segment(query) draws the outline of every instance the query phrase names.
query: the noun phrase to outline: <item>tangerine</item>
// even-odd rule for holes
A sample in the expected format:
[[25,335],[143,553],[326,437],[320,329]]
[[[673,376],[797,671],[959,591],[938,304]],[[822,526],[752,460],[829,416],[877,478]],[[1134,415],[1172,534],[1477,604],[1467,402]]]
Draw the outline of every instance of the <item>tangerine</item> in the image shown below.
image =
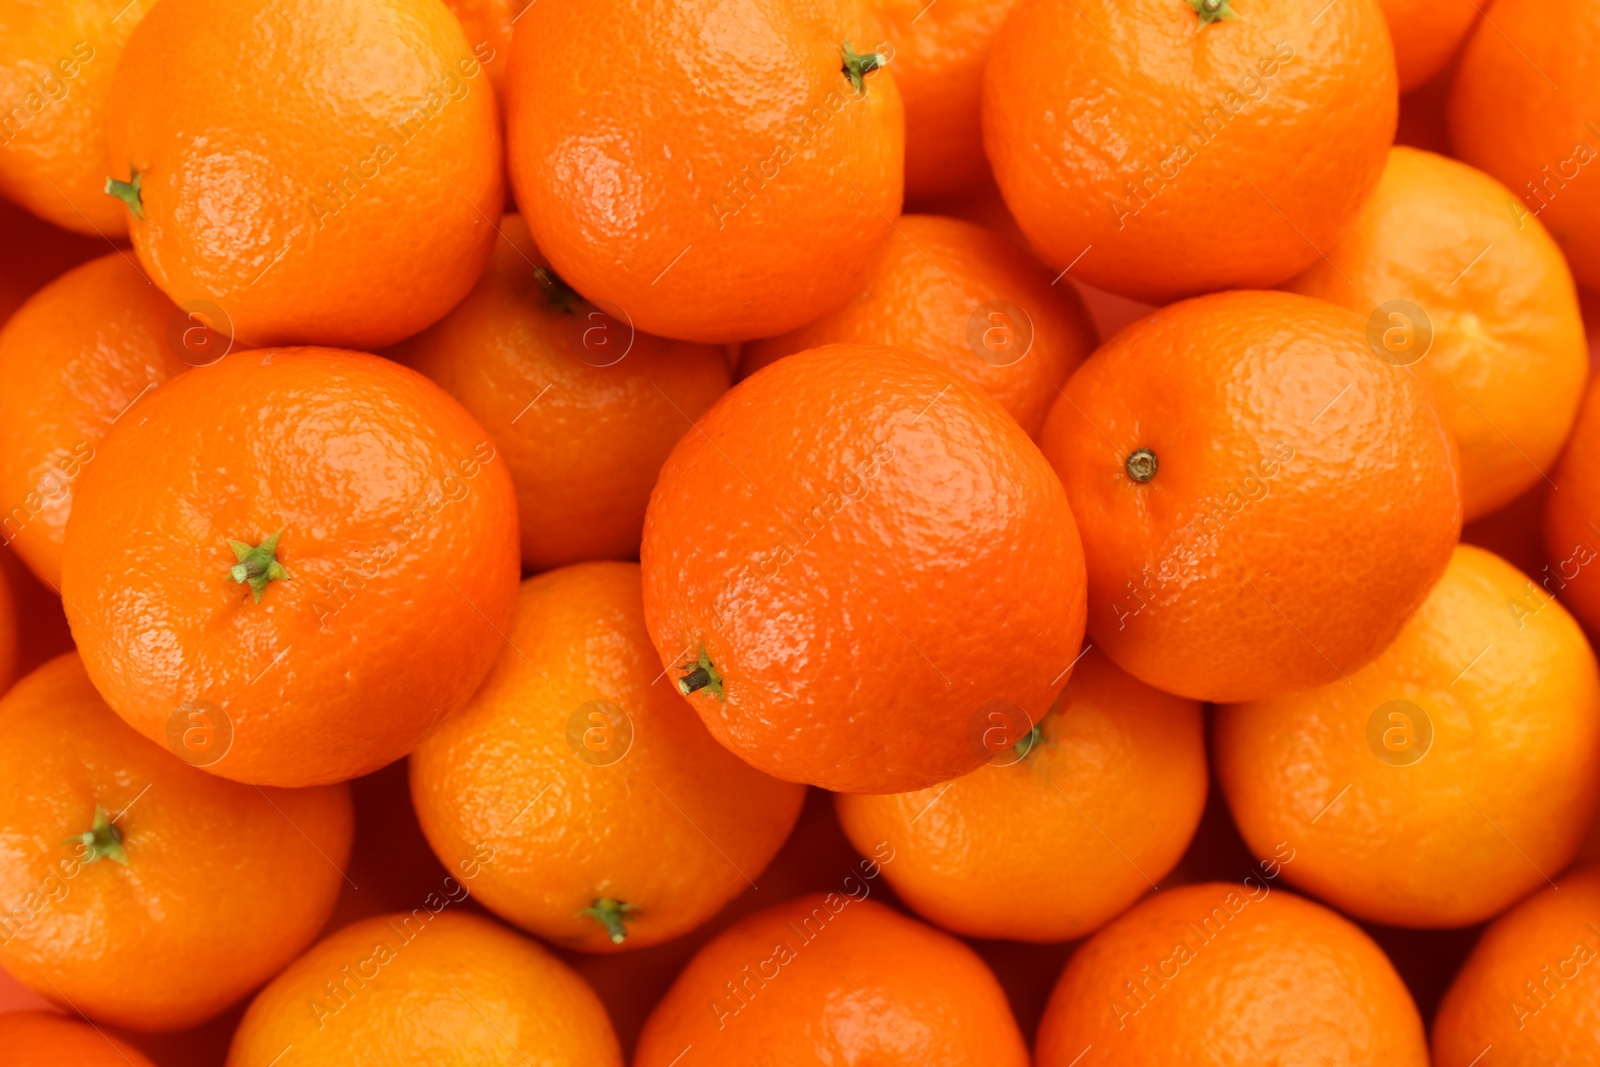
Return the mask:
[[905,120],[906,198],[919,201],[942,198],[980,186],[989,176],[982,142],[981,101],[984,66],[992,40],[1017,0],[944,0],[936,5],[922,0],[874,0],[872,7],[893,50],[891,62],[904,105]]
[[1583,632],[1560,604],[1504,560],[1480,548],[1461,545],[1427,599],[1376,661],[1324,686],[1220,709],[1214,739],[1218,778],[1243,838],[1261,856],[1279,840],[1293,841],[1297,857],[1285,876],[1300,887],[1362,919],[1400,926],[1459,927],[1487,920],[1533,890],[1573,858],[1600,803],[1600,670]]
[[1493,179],[1464,164],[1427,152],[1396,146],[1377,189],[1352,224],[1311,269],[1289,284],[1294,290],[1337,303],[1368,317],[1369,340],[1378,333],[1380,358],[1414,367],[1433,388],[1433,400],[1459,446],[1465,519],[1470,521],[1500,508],[1545,477],[1571,430],[1588,372],[1589,354],[1575,288],[1559,247],[1536,218],[1518,218],[1506,208],[1513,194]]
[[428,841],[448,866],[488,851],[475,891],[490,909],[548,941],[588,951],[643,947],[698,928],[757,878],[785,841],[799,814],[806,789],[762,775],[717,744],[659,666],[645,626],[639,568],[631,563],[591,562],[554,570],[524,582],[504,653],[466,708],[439,727],[410,757],[412,798]]
[[[516,200],[539,246],[562,278],[606,311],[650,333],[711,343],[774,335],[812,321],[845,301],[867,274],[870,251],[888,239],[901,206],[904,172],[904,120],[899,96],[865,11],[853,0],[795,4],[780,0],[697,0],[640,8],[630,0],[544,0],[524,10],[513,44],[506,93],[508,155]],[[573,55],[605,56],[604,68],[569,61]]]
[[1154,1067],[1180,1063],[1219,1067],[1258,1062],[1293,1067],[1333,1064],[1384,1064],[1390,1067],[1428,1067],[1428,1053],[1421,1020],[1412,997],[1382,950],[1358,927],[1329,910],[1255,879],[1253,884],[1201,883],[1154,894],[1095,934],[1075,952],[1050,997],[1038,1033],[1035,1062],[1040,1067],[1115,1065],[1122,1067]]
[[1319,685],[1355,670],[1381,653],[1447,566],[1462,523],[1455,445],[1433,407],[1427,387],[1411,370],[1380,360],[1368,347],[1361,318],[1343,308],[1292,293],[1236,292],[1201,297],[1164,308],[1121,330],[1074,373],[1040,435],[1040,446],[1059,472],[1083,537],[1089,580],[1088,633],[1119,666],[1147,683],[1197,700],[1241,701]]
[[[1600,1007],[1594,984],[1582,971],[1600,959],[1600,935],[1596,934],[1595,916],[1600,913],[1600,870],[1591,866],[1572,871],[1499,917],[1489,926],[1461,967],[1441,1003],[1433,1025],[1434,1067],[1468,1067],[1475,1059],[1501,1067],[1545,1067],[1549,1064],[1592,1064],[1600,1054],[1600,1039],[1592,1022]],[[1483,1057],[1492,1048],[1492,1059]]]
[[128,227],[122,207],[104,195],[107,114],[110,105],[112,73],[129,37],[154,0],[82,0],[43,4],[20,0],[8,0],[0,5],[0,104],[6,109],[0,124],[0,193],[59,227],[108,239],[125,237]]
[[1062,384],[1096,345],[1095,329],[1075,288],[1049,285],[1038,268],[1003,237],[963,220],[910,214],[897,223],[897,237],[884,244],[861,290],[841,307],[807,325],[778,337],[750,342],[743,347],[741,370],[744,377],[785,355],[831,343],[881,344],[927,355],[996,398],[1031,437],[1037,434]]
[[[73,497],[73,486],[108,431],[150,390],[187,369],[191,360],[208,360],[220,354],[226,341],[202,327],[195,329],[125,253],[113,252],[67,272],[32,296],[0,329],[0,499],[9,505],[1,521],[7,541],[44,583],[59,588],[62,546]],[[187,334],[198,343],[194,353],[180,342]]]
[[1038,725],[970,774],[927,790],[886,796],[834,794],[839,821],[857,850],[868,856],[878,841],[890,842],[897,858],[883,872],[899,898],[924,917],[963,936],[1045,942],[1070,940],[1094,931],[1145,893],[1177,864],[1198,825],[1208,789],[1200,704],[1143,685],[1096,652],[1087,651],[1055,704]]
[[479,916],[446,910],[455,898],[434,893],[412,910],[358,921],[323,939],[280,973],[255,997],[233,1036],[227,1067],[264,1067],[293,1047],[294,1062],[309,1067],[373,1067],[401,1063],[469,1063],[486,1067],[520,1067],[532,1063],[554,1067],[622,1067],[623,1061],[613,1029],[598,998],[581,977],[536,943]]
[[590,559],[637,557],[649,493],[672,446],[730,385],[725,353],[715,346],[668,340],[639,332],[578,297],[544,262],[519,215],[503,219],[494,257],[472,293],[438,323],[388,353],[436,381],[488,429],[511,474],[517,493],[523,566],[538,571]]
[[300,790],[261,789],[219,779],[193,766],[206,757],[177,742],[171,752],[144,739],[119,720],[96,692],[77,654],[55,658],[22,680],[0,701],[0,774],[10,785],[0,797],[0,899],[10,903],[0,940],[0,966],[41,996],[105,1022],[138,1030],[183,1030],[213,1016],[276,973],[311,942],[334,909],[354,829],[349,788],[339,785]]
[[825,1063],[871,1064],[875,1067],[977,1067],[1027,1067],[1029,1055],[1000,986],[982,960],[963,943],[866,898],[871,886],[857,877],[846,891],[806,896],[745,918],[701,948],[654,1010],[641,1033],[633,1067],[669,1067],[694,1047],[700,1062],[784,1067]]
[[985,71],[983,114],[985,148],[1006,201],[1032,245],[1050,265],[1102,289],[1154,304],[1213,290],[1274,287],[1310,266],[1351,220],[1377,183],[1396,129],[1398,98],[1392,45],[1376,0],[1351,0],[1330,5],[1300,0],[1022,0],[997,32]]
[[132,242],[151,279],[181,307],[200,300],[217,308],[209,325],[245,345],[318,344],[367,348],[394,343],[439,319],[470,290],[490,253],[504,196],[502,150],[495,99],[457,21],[439,0],[161,0],[134,31],[115,70],[107,126],[108,190],[126,202]]
[[877,345],[828,345],[780,360],[739,384],[715,404],[670,455],[650,501],[642,548],[645,618],[660,659],[718,741],[768,775],[846,792],[906,792],[958,777],[989,758],[981,739],[988,712],[999,710],[1024,730],[1045,713],[1065,681],[1082,641],[1084,572],[1077,531],[1059,482],[1039,451],[998,403],[932,360]]
[[1600,112],[1600,81],[1592,58],[1600,51],[1600,8],[1583,0],[1499,0],[1468,39],[1460,59],[1448,105],[1449,136],[1457,157],[1496,178],[1516,194],[1505,207],[1513,219],[1537,218],[1560,245],[1580,287],[1600,289],[1600,186],[1586,170],[1600,157],[1600,139],[1591,118]]
[[510,476],[485,432],[454,400],[420,374],[374,356],[317,347],[232,353],[218,363],[189,371],[148,394],[129,417],[113,427],[77,484],[62,563],[62,591],[75,639],[96,685],[119,715],[148,737],[162,742],[173,714],[193,701],[207,701],[231,728],[232,748],[206,770],[240,781],[293,787],[339,781],[369,772],[407,753],[436,724],[465,703],[500,653],[519,578],[515,500]]

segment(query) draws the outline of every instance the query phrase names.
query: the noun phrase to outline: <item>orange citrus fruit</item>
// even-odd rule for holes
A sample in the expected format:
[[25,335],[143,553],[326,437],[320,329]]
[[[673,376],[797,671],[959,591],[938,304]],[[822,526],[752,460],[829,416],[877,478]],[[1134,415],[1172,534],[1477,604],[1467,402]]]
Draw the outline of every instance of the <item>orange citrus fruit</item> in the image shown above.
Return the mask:
[[465,703],[503,648],[519,577],[515,500],[510,476],[487,434],[454,400],[420,374],[378,357],[324,348],[237,351],[216,364],[191,370],[150,393],[107,436],[77,484],[64,549],[61,589],[90,676],[116,712],[147,737],[163,742],[173,718],[201,708],[231,735],[231,748],[205,769],[235,780],[292,787],[338,781],[369,772],[407,753],[433,726]]
[[1427,1067],[1427,1045],[1416,1006],[1389,959],[1357,925],[1318,905],[1253,878],[1243,883],[1208,881],[1151,895],[1078,947],[1049,998],[1034,1051],[1036,1067],[1098,1066],[1141,1067],[1174,1064],[1232,1067],[1236,1064],[1275,1064],[1285,1067],[1339,1064]]
[[1600,961],[1600,934],[1595,931],[1600,911],[1600,869],[1589,867],[1570,872],[1497,919],[1484,933],[1454,979],[1433,1021],[1434,1067],[1468,1067],[1474,1062],[1495,1067],[1546,1067],[1550,1064],[1592,1064],[1600,1053],[1600,1040],[1593,1022],[1600,1011],[1600,994],[1586,969]]
[[1434,402],[1457,441],[1460,453],[1465,518],[1469,521],[1501,507],[1544,478],[1572,428],[1588,370],[1588,349],[1574,285],[1561,251],[1538,220],[1506,210],[1513,194],[1493,179],[1464,164],[1427,152],[1396,146],[1376,191],[1352,224],[1310,269],[1290,284],[1294,290],[1340,304],[1368,318],[1368,334],[1381,358],[1413,367],[1433,386]]
[[1022,0],[995,37],[985,73],[983,112],[985,147],[999,185],[1024,234],[1049,264],[1097,287],[1154,304],[1213,290],[1275,286],[1311,265],[1355,214],[1378,180],[1395,131],[1398,99],[1390,36],[1375,0],[1226,0],[1220,3],[1174,0]]
[[1600,82],[1593,59],[1600,50],[1600,9],[1585,0],[1498,0],[1469,38],[1461,57],[1448,106],[1449,136],[1457,157],[1498,179],[1516,195],[1505,207],[1513,218],[1536,217],[1561,246],[1580,287],[1600,289],[1600,187],[1592,173],[1600,156],[1600,138],[1595,119],[1600,113]]
[[[62,545],[76,480],[113,424],[121,419],[147,392],[193,364],[220,356],[226,340],[191,322],[143,274],[127,254],[114,252],[66,273],[33,296],[0,330],[0,499],[9,505],[0,520],[5,539],[43,582],[59,587]],[[193,351],[182,343],[186,338],[197,342]]]
[[[900,99],[864,10],[855,2],[788,3],[784,0],[687,0],[672,5],[640,8],[630,0],[543,0],[526,8],[517,25],[507,80],[507,145],[514,196],[537,241],[561,277],[612,315],[658,335],[716,343],[777,334],[809,322],[845,301],[866,275],[869,251],[888,238],[901,205],[904,170],[904,122]],[[571,58],[604,55],[603,69]]]
[[[1056,704],[1035,728],[998,753],[991,763],[949,783],[916,792],[885,796],[835,794],[839,823],[859,852],[870,856],[877,842],[889,842],[896,857],[883,873],[899,897],[924,917],[964,936],[1046,942],[1070,940],[1093,931],[1137,899],[1173,868],[1189,843],[1204,807],[1208,785],[1200,704],[1155,690],[1122,672],[1100,653],[1089,651],[1076,668]],[[990,728],[1006,732],[1010,725],[999,717]]]
[[639,1041],[633,1067],[668,1067],[678,1061],[784,1067],[818,1064],[870,1064],[874,1067],[1027,1067],[1027,1050],[999,984],[983,961],[963,943],[866,898],[868,884],[852,876],[839,891],[805,896],[746,918],[700,949],[650,1016]]
[[105,145],[112,76],[127,39],[155,0],[64,0],[52,3],[8,0],[0,4],[0,128],[0,194],[56,225],[82,233],[117,239],[127,234],[126,216],[119,204],[104,195]]
[[1538,886],[1573,857],[1600,802],[1600,671],[1585,636],[1568,613],[1522,573],[1489,552],[1463,544],[1424,603],[1375,662],[1321,687],[1223,708],[1217,718],[1215,744],[1218,777],[1244,839],[1262,856],[1279,840],[1293,841],[1298,857],[1286,871],[1287,879],[1354,916],[1395,926],[1463,927],[1490,918]]
[[112,81],[106,150],[113,193],[126,201],[132,243],[151,278],[179,305],[207,316],[207,324],[249,346],[305,343],[367,348],[393,343],[438,319],[468,293],[489,255],[504,198],[502,148],[493,92],[456,19],[438,0],[161,0],[131,35]]
[[519,926],[561,945],[592,951],[646,946],[696,929],[759,877],[795,825],[806,790],[762,775],[717,744],[659,666],[644,623],[639,567],[630,563],[592,562],[551,571],[524,582],[504,653],[468,706],[437,729],[410,757],[412,796],[424,833],[447,866],[487,851],[493,855],[473,889],[488,907]]
[[898,221],[897,235],[883,246],[861,290],[844,305],[812,323],[778,337],[746,343],[742,353],[742,372],[745,376],[783,356],[829,343],[881,344],[927,355],[996,398],[1031,437],[1037,434],[1062,384],[1096,345],[1095,329],[1078,294],[1070,285],[1050,286],[1039,266],[998,235],[964,220],[913,214]]
[[984,67],[992,40],[1016,0],[941,0],[936,5],[923,0],[874,0],[871,4],[889,43],[892,69],[904,103],[906,130],[906,197],[917,201],[943,197],[979,186],[989,176],[982,143],[981,100]]
[[1421,1020],[1408,990],[1381,949],[1358,927],[1325,908],[1272,887],[1266,880],[1252,879],[1243,884],[1203,883],[1156,893],[1102,929],[1075,952],[1052,993],[1039,1030],[1035,1052],[1037,1067],[1164,1066],[1181,1063],[1218,1067],[1257,1063],[1296,1067],[1332,1064],[1383,1064],[1387,1067],[1428,1067],[1428,1054]]
[[458,897],[432,892],[412,910],[360,920],[325,938],[285,969],[257,995],[238,1026],[227,1059],[228,1067],[265,1067],[292,1048],[290,1063],[314,1067],[368,1067],[404,1063],[471,1064],[483,1067],[622,1067],[622,1056],[603,1006],[583,979],[538,944],[484,918],[452,909]]
[[[0,703],[0,775],[8,784],[0,799],[0,898],[11,906],[0,922],[0,966],[44,997],[103,1021],[137,1030],[186,1029],[218,1013],[274,974],[311,942],[328,918],[341,887],[353,826],[350,792],[342,785],[299,790],[259,789],[210,776],[178,756],[138,735],[115,716],[92,686],[79,658],[69,653],[48,663],[15,685]],[[173,751],[188,752],[177,736]]]
[[986,714],[997,711],[1024,731],[1050,707],[1082,644],[1084,570],[1077,532],[1059,482],[1039,451],[998,403],[930,359],[875,345],[829,345],[777,361],[728,392],[679,443],[664,467],[647,512],[642,551],[645,616],[660,659],[718,741],[767,774],[847,792],[905,792],[949,780],[977,767],[991,754],[982,741]]
[[518,215],[505,218],[494,256],[474,291],[439,323],[387,353],[430,377],[465,406],[489,432],[511,473],[517,493],[524,567],[538,571],[590,559],[636,558],[649,494],[672,447],[730,384],[725,353],[714,346],[662,339],[633,330],[580,298],[549,270]]
[[1040,445],[1060,475],[1084,540],[1089,582],[1088,633],[1122,668],[1151,685],[1197,699],[1235,702],[1318,685],[1358,668],[1381,652],[1444,570],[1459,533],[1461,512],[1455,447],[1416,374],[1375,357],[1357,315],[1319,300],[1277,292],[1234,292],[1198,298],[1162,309],[1120,331],[1075,372],[1040,435]]

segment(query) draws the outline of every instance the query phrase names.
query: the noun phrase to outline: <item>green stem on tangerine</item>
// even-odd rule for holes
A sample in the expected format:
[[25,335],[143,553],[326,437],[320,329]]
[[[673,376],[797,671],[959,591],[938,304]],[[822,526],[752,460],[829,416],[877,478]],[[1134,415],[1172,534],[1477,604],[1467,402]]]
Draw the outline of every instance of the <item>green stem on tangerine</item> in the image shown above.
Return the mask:
[[597,898],[591,906],[579,912],[579,915],[592,917],[605,927],[612,943],[621,944],[625,941],[627,934],[625,919],[632,915],[638,910],[634,905],[611,898]]
[[1043,732],[1040,724],[1034,724],[1028,734],[1016,743],[1014,749],[1019,762],[1027,757],[1042,739]]
[[572,313],[583,298],[572,288],[550,267],[534,267],[534,276],[550,305],[562,313]]
[[144,216],[141,191],[141,172],[130,169],[131,179],[125,182],[107,176],[103,191],[125,202],[135,220],[142,220]]
[[723,676],[712,664],[703,646],[702,647],[696,665],[680,676],[676,684],[681,694],[687,696],[703,688],[710,690],[719,701],[724,699]]
[[128,864],[121,831],[113,824],[104,808],[97,804],[94,810],[92,830],[62,840],[61,844],[82,844],[85,848],[85,855],[81,862],[85,864],[92,863],[104,857],[124,866]]
[[889,59],[883,53],[873,52],[865,54],[856,54],[848,41],[842,45],[842,55],[843,63],[841,70],[847,77],[857,95],[866,95],[865,75],[887,65]]
[[1208,25],[1217,21],[1239,19],[1238,14],[1231,9],[1231,0],[1184,0],[1199,16],[1199,23],[1196,30],[1202,30]]
[[290,576],[275,556],[279,540],[286,530],[281,528],[256,546],[230,539],[228,543],[238,562],[229,569],[229,576],[233,581],[249,584],[255,602],[259,603],[263,593],[269,583],[278,579],[289,580]]
[[1141,484],[1150,482],[1157,472],[1159,465],[1156,454],[1148,448],[1140,448],[1131,453],[1125,460],[1125,469],[1129,477],[1134,481]]

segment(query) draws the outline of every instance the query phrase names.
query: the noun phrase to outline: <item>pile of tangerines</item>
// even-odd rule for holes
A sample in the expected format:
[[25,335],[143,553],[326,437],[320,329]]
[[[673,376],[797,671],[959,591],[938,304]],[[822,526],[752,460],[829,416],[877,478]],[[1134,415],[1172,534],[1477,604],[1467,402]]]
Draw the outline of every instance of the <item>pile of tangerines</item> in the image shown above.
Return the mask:
[[1600,7],[1563,0],[0,0],[0,911],[0,1063],[11,1065],[712,1065],[1580,1067],[1600,1053],[1600,673],[1585,627],[1600,629],[1600,389],[1592,392],[1579,286],[1600,287]]

